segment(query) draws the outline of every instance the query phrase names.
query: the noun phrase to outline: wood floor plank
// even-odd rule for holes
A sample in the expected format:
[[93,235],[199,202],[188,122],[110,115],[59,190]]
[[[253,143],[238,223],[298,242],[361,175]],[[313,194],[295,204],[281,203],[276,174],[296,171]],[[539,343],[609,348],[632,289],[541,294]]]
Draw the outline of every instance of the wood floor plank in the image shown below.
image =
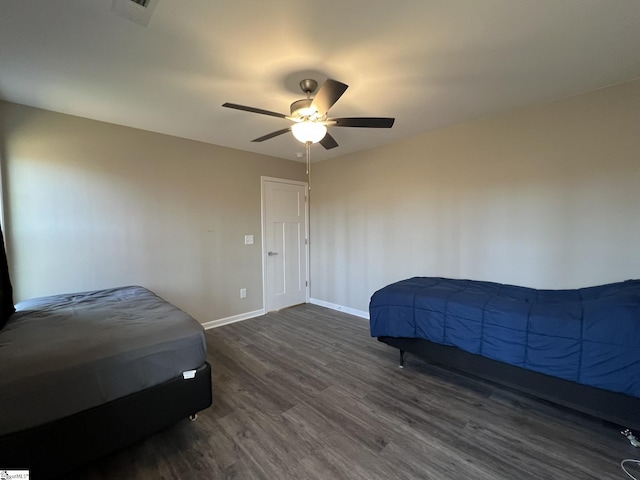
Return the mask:
[[123,450],[76,471],[68,477],[91,480],[114,479],[207,479],[268,480],[415,479],[451,480],[471,477],[475,480],[594,479],[625,478],[618,462],[640,455],[619,433],[616,426],[472,377],[465,376],[409,356],[404,369],[398,369],[398,352],[370,337],[366,320],[312,305],[303,305],[207,331],[208,359],[212,366],[214,406],[201,413],[195,422],[184,421]]

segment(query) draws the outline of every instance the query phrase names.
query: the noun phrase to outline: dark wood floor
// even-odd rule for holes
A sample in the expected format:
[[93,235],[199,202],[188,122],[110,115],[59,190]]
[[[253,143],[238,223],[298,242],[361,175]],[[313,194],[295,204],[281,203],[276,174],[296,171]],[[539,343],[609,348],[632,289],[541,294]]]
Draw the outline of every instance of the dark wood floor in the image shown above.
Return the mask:
[[127,449],[88,466],[71,477],[81,479],[356,479],[457,479],[492,480],[537,479],[611,479],[626,478],[618,463],[624,458],[637,458],[640,453],[622,437],[615,426],[428,364],[409,356],[405,369],[397,368],[397,351],[369,337],[367,321],[309,304],[207,331],[209,360],[213,368],[214,406],[200,414],[195,423],[186,420]]

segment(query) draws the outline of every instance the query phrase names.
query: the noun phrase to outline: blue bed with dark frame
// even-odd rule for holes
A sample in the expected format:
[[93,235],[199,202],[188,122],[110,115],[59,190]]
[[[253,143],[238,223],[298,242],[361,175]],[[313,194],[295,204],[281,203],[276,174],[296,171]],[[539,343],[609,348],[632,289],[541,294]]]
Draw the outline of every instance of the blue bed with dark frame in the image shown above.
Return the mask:
[[640,429],[640,279],[574,290],[541,290],[489,282],[428,277],[416,277],[388,285],[373,294],[370,304],[370,320],[371,336],[400,350],[402,364],[404,352],[412,353],[433,362],[475,375],[625,427]]

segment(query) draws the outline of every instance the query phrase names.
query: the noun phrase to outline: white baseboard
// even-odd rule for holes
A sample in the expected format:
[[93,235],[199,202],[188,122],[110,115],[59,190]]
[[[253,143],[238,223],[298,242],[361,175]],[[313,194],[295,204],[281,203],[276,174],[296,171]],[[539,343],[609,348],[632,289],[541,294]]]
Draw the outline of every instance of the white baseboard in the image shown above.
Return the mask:
[[320,306],[338,311],[359,317],[369,320],[369,312],[359,310],[325,301],[313,298],[310,298],[309,303]]
[[[202,325],[205,330],[211,329],[260,316],[267,314],[264,309],[260,309],[253,311],[240,314],[224,318],[203,323]],[[313,298],[309,298],[309,303],[331,309],[345,313],[365,319],[369,320],[369,313],[367,312],[336,304]]]
[[206,330],[237,322],[260,316],[265,314],[264,309],[244,313],[224,318],[203,323],[202,325],[204,328]]

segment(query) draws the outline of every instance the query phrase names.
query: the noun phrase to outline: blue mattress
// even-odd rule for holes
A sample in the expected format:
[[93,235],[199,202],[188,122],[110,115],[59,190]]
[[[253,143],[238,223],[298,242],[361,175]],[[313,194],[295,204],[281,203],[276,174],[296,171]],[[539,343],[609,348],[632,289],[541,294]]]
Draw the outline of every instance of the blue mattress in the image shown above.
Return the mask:
[[574,290],[540,290],[488,282],[427,277],[413,277],[387,286],[374,293],[370,302],[370,330],[373,337],[421,338],[531,370],[587,385],[640,397],[640,279]]

